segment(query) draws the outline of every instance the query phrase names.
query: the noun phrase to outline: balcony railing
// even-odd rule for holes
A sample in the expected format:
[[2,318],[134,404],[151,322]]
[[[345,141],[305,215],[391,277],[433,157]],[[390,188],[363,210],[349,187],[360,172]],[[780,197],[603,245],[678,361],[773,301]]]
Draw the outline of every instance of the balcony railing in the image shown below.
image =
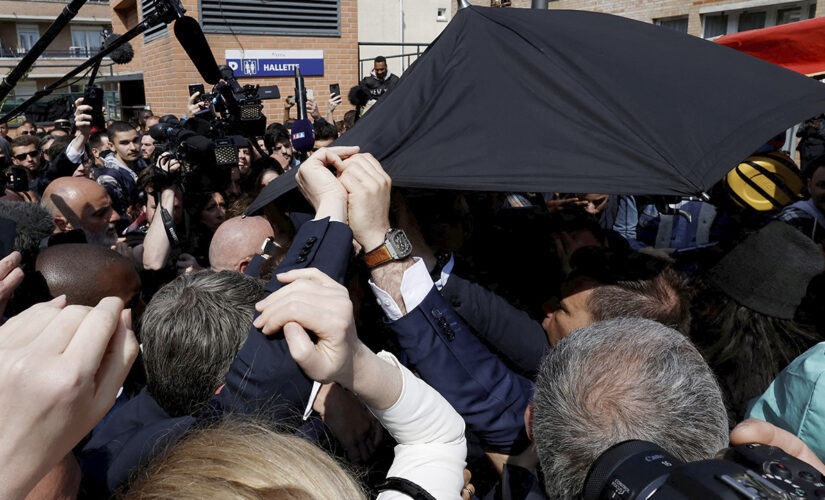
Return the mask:
[[[47,50],[39,57],[44,58],[72,58],[85,59],[97,53],[99,49],[95,48],[77,47],[70,47],[69,49],[63,50]],[[26,53],[26,49],[10,48],[0,48],[0,57],[5,58],[22,58]]]

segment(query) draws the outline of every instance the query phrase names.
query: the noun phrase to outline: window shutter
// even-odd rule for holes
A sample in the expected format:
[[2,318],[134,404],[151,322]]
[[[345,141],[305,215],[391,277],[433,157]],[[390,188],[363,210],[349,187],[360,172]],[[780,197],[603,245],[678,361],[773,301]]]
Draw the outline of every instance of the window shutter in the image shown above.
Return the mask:
[[[165,35],[168,33],[168,29],[166,25],[160,24],[143,32],[144,38],[144,43],[150,42],[150,41]],[[142,19],[145,19],[148,15],[154,11],[155,0],[140,0],[142,15]]]
[[340,0],[201,0],[201,22],[205,32],[216,33],[237,33],[340,37]]

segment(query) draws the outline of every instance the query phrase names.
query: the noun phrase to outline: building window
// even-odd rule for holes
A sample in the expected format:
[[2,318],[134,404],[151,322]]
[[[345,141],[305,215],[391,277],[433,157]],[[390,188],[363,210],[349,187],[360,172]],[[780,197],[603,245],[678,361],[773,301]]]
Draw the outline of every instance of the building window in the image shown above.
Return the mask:
[[816,4],[815,2],[809,6],[808,19],[813,19],[815,16],[816,8]]
[[654,20],[654,24],[683,33],[687,33],[688,29],[688,16],[681,16],[679,17],[670,18],[664,19],[658,19]]
[[739,16],[737,32],[746,31],[756,29],[760,29],[765,27],[766,11],[760,11],[754,12],[744,11]]
[[96,28],[92,27],[84,28],[78,28],[72,27],[71,31],[72,37],[72,44],[71,51],[73,56],[82,57],[88,57],[96,53],[102,45],[103,39],[102,32],[102,28]]
[[[144,43],[149,42],[164,35],[168,34],[168,30],[165,24],[161,23],[161,24],[148,29],[143,33]],[[141,5],[142,19],[144,19],[154,11],[156,0],[140,0]],[[230,0],[224,0],[225,3]]]
[[237,33],[309,36],[340,36],[340,0],[319,0],[295,2],[252,0],[200,0],[200,20],[205,32],[216,33]]
[[727,34],[728,15],[723,14],[712,14],[703,16],[703,38],[711,38]]
[[445,22],[448,20],[447,17],[446,8],[438,8],[437,11],[437,16],[436,21],[439,22]]
[[796,8],[779,9],[777,10],[776,25],[781,25],[799,21],[802,19],[802,13],[800,7],[794,7]]
[[29,51],[39,39],[40,35],[37,25],[17,25],[18,39],[18,51],[23,52]]

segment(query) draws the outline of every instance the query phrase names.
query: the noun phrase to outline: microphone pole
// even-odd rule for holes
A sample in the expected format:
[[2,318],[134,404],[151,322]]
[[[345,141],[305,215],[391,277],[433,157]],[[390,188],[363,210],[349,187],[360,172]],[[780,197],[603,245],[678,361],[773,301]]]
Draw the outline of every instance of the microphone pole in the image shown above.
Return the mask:
[[43,35],[25,55],[15,68],[4,78],[0,84],[0,103],[5,98],[36,61],[49,45],[65,27],[76,15],[78,11],[86,2],[86,0],[72,0],[63,10],[56,20],[51,24]]
[[104,57],[138,36],[151,27],[161,23],[166,24],[179,17],[175,9],[157,9],[163,2],[158,2],[154,11],[140,23],[121,36],[109,46],[104,48],[58,80],[41,90],[36,92],[33,96],[0,118],[0,122],[7,122],[28,108],[31,104],[48,95],[69,81],[84,70],[100,62]]

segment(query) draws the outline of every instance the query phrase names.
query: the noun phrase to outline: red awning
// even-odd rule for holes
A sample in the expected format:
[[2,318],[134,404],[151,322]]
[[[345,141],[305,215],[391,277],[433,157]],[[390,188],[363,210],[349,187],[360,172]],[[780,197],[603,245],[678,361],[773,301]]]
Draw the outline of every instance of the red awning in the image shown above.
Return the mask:
[[742,32],[716,38],[716,42],[794,71],[808,75],[813,75],[825,73],[825,17],[822,17],[778,26]]

